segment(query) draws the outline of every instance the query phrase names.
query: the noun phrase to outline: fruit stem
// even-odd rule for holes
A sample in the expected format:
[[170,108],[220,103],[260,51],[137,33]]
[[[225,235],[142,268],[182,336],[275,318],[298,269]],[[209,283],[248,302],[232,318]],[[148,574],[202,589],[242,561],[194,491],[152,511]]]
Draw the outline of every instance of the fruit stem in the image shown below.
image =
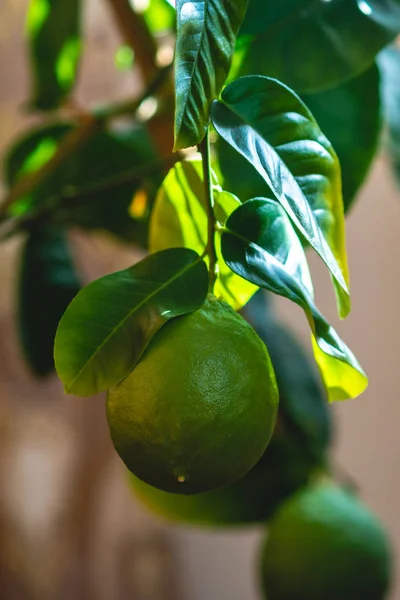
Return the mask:
[[214,205],[213,188],[211,176],[210,148],[209,137],[209,132],[207,128],[206,135],[198,147],[202,156],[203,174],[203,178],[204,182],[206,199],[207,219],[208,224],[207,229],[207,249],[209,257],[209,292],[212,293],[217,276],[217,258],[215,246],[215,236],[216,222],[213,209]]

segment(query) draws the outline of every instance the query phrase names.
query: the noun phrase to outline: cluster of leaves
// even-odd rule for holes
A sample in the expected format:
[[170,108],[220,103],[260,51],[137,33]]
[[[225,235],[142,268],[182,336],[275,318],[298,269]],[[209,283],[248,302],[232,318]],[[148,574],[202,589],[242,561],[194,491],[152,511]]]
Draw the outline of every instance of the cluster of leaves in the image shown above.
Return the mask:
[[[124,240],[148,247],[152,254],[137,265],[94,282],[80,291],[61,321],[55,347],[57,370],[68,392],[86,396],[110,388],[126,376],[158,329],[169,319],[200,307],[208,291],[207,271],[213,261],[209,237],[210,203],[212,199],[218,275],[214,290],[238,311],[260,287],[292,300],[302,308],[311,326],[314,354],[331,401],[358,395],[368,382],[357,360],[316,308],[304,248],[308,246],[321,257],[331,274],[341,318],[350,311],[344,225],[344,216],[366,176],[379,142],[383,112],[389,115],[390,146],[397,161],[399,118],[392,87],[400,61],[397,50],[389,49],[377,56],[400,32],[400,4],[399,0],[373,1],[248,0],[176,0],[176,12],[166,0],[150,0],[143,15],[132,13],[156,41],[165,30],[176,28],[175,73],[175,112],[158,72],[139,100],[97,111],[88,119],[64,116],[77,80],[84,39],[82,32],[82,1],[60,0],[56,3],[31,0],[27,24],[32,70],[31,108],[42,111],[45,124],[16,142],[5,158],[5,170],[9,191],[1,219],[12,227],[11,232],[28,231],[20,276],[20,323],[26,355],[36,373],[43,374],[53,370],[52,345],[57,323],[79,286],[66,236],[69,226],[106,230]],[[135,118],[142,99],[158,94],[166,123],[175,133],[175,151],[201,145],[203,160],[195,154],[182,161],[179,153],[161,156],[152,120],[144,124]],[[49,310],[24,308],[24,296],[38,297],[46,287]],[[132,123],[122,134],[112,127],[112,118],[126,113]],[[212,173],[203,151],[211,137]],[[166,165],[175,163],[167,174]]]

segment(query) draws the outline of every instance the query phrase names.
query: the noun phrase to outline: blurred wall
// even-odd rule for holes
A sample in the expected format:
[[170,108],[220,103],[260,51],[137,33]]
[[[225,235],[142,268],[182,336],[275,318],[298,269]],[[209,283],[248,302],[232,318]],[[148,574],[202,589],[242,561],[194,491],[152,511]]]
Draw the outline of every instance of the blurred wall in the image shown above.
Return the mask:
[[[254,562],[261,533],[258,528],[237,532],[213,533],[182,528],[168,528],[136,507],[125,487],[120,464],[112,453],[104,425],[103,402],[64,398],[56,378],[40,385],[32,380],[20,358],[14,328],[14,284],[19,242],[12,242],[0,247],[0,339],[0,430],[0,474],[2,481],[0,531],[6,531],[6,542],[0,542],[0,553],[5,552],[27,581],[35,574],[34,590],[5,590],[0,566],[0,596],[8,599],[54,598],[54,578],[60,577],[60,563],[64,570],[60,580],[70,585],[56,597],[111,600],[129,597],[137,599],[168,598],[194,600],[258,600]],[[398,308],[400,263],[400,191],[396,189],[384,159],[379,159],[348,220],[348,239],[353,305],[352,315],[337,327],[370,376],[370,387],[362,398],[333,406],[337,425],[335,463],[359,483],[362,498],[378,513],[391,532],[400,565],[400,483],[398,469],[400,463],[398,377],[400,314]],[[0,152],[32,119],[21,111],[28,85],[22,34],[26,0],[0,0]],[[118,36],[108,28],[107,13],[99,0],[92,0],[88,14],[88,45],[77,97],[82,101],[102,101],[110,96],[124,97],[134,89],[135,81],[127,74],[113,71],[112,51],[118,47]],[[125,266],[133,259],[130,252],[96,238],[75,238],[78,257],[89,278]],[[331,285],[321,264],[312,258],[318,302],[329,317],[334,315]],[[307,342],[306,323],[300,311],[280,301],[279,310]],[[71,514],[80,515],[83,534],[70,538]],[[80,570],[61,558],[73,549],[82,565]],[[82,483],[86,468],[94,474],[92,481]],[[400,600],[400,585],[392,591],[391,600]],[[141,588],[137,581],[147,577],[148,585]],[[53,534],[53,543],[46,542],[46,532]],[[122,578],[125,588],[117,585]]]

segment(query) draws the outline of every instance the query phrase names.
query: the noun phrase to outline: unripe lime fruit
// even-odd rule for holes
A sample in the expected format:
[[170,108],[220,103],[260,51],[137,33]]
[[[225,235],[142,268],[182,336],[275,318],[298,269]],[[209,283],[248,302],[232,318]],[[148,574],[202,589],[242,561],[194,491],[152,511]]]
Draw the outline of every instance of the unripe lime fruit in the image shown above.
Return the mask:
[[302,489],[288,500],[278,509],[269,525],[269,531],[262,555],[261,575],[265,597],[271,600],[384,600],[389,586],[391,566],[390,546],[386,532],[376,517],[352,495],[330,482],[320,482]]
[[257,294],[246,307],[247,317],[268,349],[274,368],[280,394],[278,418],[271,441],[258,463],[241,479],[226,487],[195,495],[172,494],[158,489],[131,475],[129,479],[135,494],[149,509],[163,517],[179,523],[206,526],[242,525],[268,520],[280,504],[300,487],[304,486],[314,473],[326,469],[327,453],[331,438],[332,427],[331,414],[320,379],[315,367],[302,347],[289,331],[279,322],[264,297]]
[[224,303],[211,297],[198,311],[171,320],[155,335],[135,368],[117,387],[109,392],[107,400],[107,417],[114,446],[129,470],[142,480],[164,491],[187,494],[198,493],[228,485],[241,477],[252,468],[262,455],[271,437],[276,419],[278,404],[278,393],[274,373],[269,356],[263,343],[247,322]]

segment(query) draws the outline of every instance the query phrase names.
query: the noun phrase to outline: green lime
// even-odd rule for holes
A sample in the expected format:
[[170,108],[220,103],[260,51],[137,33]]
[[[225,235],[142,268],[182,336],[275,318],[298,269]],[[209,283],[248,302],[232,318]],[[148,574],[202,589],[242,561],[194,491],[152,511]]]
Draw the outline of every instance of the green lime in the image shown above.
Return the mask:
[[261,575],[263,587],[267,600],[382,600],[385,596],[390,583],[391,561],[390,544],[386,533],[377,518],[352,495],[330,482],[318,482],[299,491],[278,509],[270,523],[268,536],[262,553]]
[[312,474],[317,470],[325,469],[326,453],[331,437],[331,416],[319,376],[313,364],[299,343],[276,319],[271,307],[265,304],[263,294],[256,294],[246,309],[246,315],[267,347],[274,367],[280,394],[278,420],[271,441],[259,462],[240,480],[227,487],[200,494],[188,496],[166,493],[145,483],[134,476],[130,476],[130,481],[135,494],[149,509],[163,517],[179,523],[207,526],[240,525],[268,520],[279,504],[301,486],[305,485]]
[[274,373],[269,356],[263,343],[249,324],[226,304],[213,298],[206,301],[202,308],[190,314],[170,320],[153,338],[139,362],[122,383],[109,392],[107,400],[107,417],[114,446],[129,470],[142,480],[164,491],[185,494],[200,493],[233,483],[251,469],[261,457],[272,435],[276,420],[278,404],[278,392]]

